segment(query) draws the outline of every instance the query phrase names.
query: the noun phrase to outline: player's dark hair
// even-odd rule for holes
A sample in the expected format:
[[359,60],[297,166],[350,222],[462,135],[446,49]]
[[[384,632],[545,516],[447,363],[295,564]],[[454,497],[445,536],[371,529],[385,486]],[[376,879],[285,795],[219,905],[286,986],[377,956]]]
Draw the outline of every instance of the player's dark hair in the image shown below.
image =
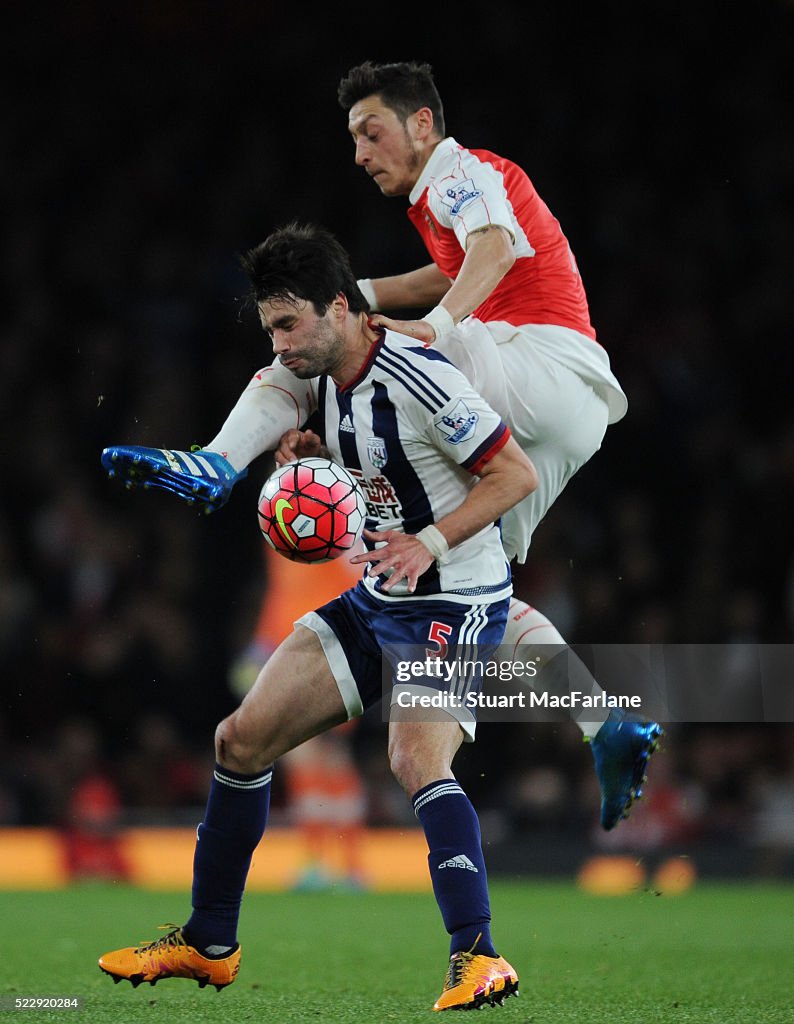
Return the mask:
[[348,253],[331,233],[316,225],[293,222],[275,231],[266,240],[242,255],[240,262],[252,285],[251,296],[255,303],[271,300],[291,301],[295,298],[312,302],[318,315],[323,317],[327,308],[340,292],[346,295],[351,313],[367,312],[369,307],[356,282]]
[[338,98],[340,106],[347,111],[358,101],[375,94],[379,95],[383,103],[397,114],[403,125],[411,114],[423,107],[428,107],[433,115],[435,130],[443,137],[445,133],[443,105],[434,81],[431,66],[425,63],[403,62],[377,65],[369,60],[350,70],[338,86]]

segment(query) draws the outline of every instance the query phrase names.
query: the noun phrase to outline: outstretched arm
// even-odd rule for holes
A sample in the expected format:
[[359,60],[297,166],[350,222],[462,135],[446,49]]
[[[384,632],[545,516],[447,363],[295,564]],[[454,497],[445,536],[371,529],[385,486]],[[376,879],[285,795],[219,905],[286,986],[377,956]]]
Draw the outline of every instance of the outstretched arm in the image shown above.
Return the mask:
[[[411,321],[395,320],[376,313],[371,318],[373,323],[410,336],[429,344],[470,314],[487,299],[511,268],[515,260],[511,235],[504,227],[493,225],[468,235],[466,254],[458,276],[450,288],[438,296],[443,298],[436,307],[425,319]],[[381,302],[381,283],[398,279],[386,278],[372,282],[379,305],[385,308],[393,308]],[[407,306],[422,304],[416,301],[402,303]],[[384,287],[384,298],[390,292]],[[437,274],[442,277],[441,272],[435,268]]]
[[433,262],[416,270],[401,274],[367,281],[374,294],[375,303],[371,303],[371,296],[367,296],[374,311],[424,307],[433,306],[450,290],[451,282],[438,268]]

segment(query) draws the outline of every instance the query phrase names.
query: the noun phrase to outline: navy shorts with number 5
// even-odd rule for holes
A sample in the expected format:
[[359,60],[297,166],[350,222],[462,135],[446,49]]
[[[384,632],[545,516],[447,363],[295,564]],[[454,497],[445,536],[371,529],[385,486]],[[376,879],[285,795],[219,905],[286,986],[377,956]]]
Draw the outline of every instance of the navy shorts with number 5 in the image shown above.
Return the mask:
[[[501,643],[507,620],[509,597],[487,604],[471,604],[452,601],[402,598],[383,601],[373,596],[362,582],[330,602],[303,616],[296,623],[311,629],[318,635],[351,719],[379,701],[384,696],[384,647],[391,662],[397,650],[423,658],[445,653],[447,647],[476,653],[478,659],[487,660],[488,653]],[[476,673],[463,680],[457,679],[451,685],[457,687],[461,695],[479,689],[480,680]],[[474,737],[474,717],[467,711],[457,717],[469,740]],[[447,682],[440,678],[421,680],[421,686],[447,689]],[[387,678],[393,673],[386,667]]]

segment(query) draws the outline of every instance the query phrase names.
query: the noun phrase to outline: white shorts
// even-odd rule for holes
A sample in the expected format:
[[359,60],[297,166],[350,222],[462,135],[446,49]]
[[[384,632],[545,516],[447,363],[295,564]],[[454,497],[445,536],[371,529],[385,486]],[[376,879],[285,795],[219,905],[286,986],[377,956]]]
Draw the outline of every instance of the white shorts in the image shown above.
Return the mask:
[[534,530],[575,472],[599,449],[609,423],[617,422],[625,413],[628,401],[610,369],[607,354],[596,342],[570,329],[549,325],[527,325],[518,327],[502,322],[486,324],[470,317],[434,346],[465,374],[474,387],[505,420],[516,439],[535,465],[539,480],[537,489],[502,517],[503,542],[507,556],[524,563]]

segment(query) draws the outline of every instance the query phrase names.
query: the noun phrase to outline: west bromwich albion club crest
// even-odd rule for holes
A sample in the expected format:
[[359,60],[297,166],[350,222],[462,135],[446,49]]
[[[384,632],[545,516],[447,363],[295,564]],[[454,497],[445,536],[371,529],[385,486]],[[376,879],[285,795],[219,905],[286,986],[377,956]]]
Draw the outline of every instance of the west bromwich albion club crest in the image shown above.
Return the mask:
[[372,465],[377,469],[382,469],[386,464],[388,460],[388,456],[385,439],[378,437],[371,437],[367,439],[367,455]]
[[461,399],[449,413],[434,421],[435,425],[444,436],[448,443],[455,445],[474,436],[479,416],[478,412],[472,412]]

